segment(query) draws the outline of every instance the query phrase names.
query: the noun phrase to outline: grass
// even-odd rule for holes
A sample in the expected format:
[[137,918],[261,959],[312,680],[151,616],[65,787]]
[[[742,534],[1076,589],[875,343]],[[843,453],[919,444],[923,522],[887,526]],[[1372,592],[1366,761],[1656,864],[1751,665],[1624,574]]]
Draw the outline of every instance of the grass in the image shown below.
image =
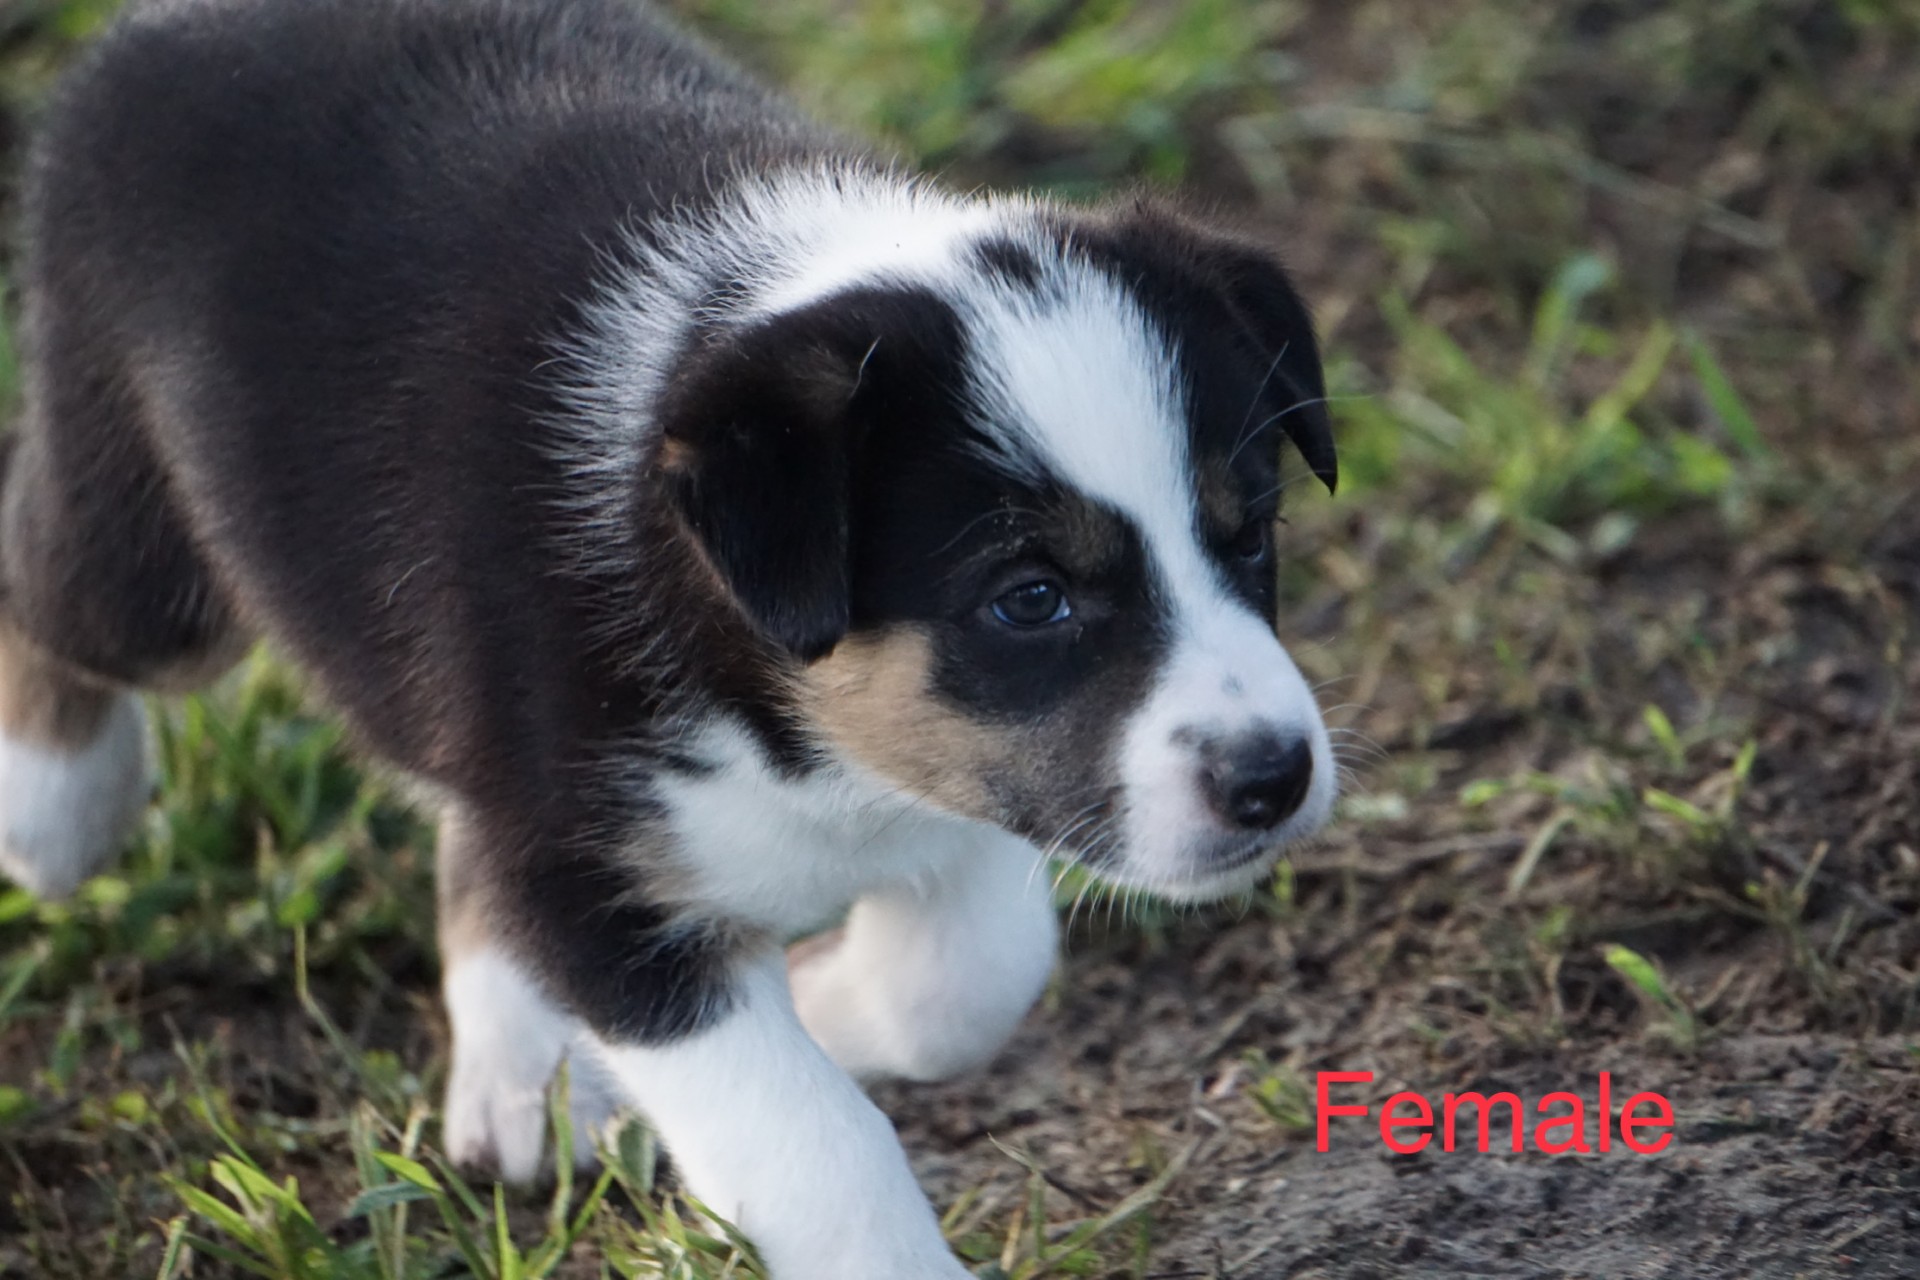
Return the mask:
[[1604,957],[1608,967],[1625,979],[1636,994],[1645,1002],[1655,1019],[1650,1031],[1665,1038],[1681,1051],[1691,1051],[1698,1046],[1700,1031],[1694,1013],[1652,961],[1629,948],[1618,944],[1611,944],[1604,949]]
[[[1920,240],[1910,205],[1920,118],[1920,26],[1907,4],[1800,0],[1389,3],[874,0],[681,0],[678,8],[822,113],[966,183],[1005,181],[1081,197],[1131,182],[1179,182],[1246,210],[1282,238],[1326,331],[1342,458],[1341,496],[1294,504],[1282,590],[1298,658],[1327,688],[1359,773],[1334,845],[1291,862],[1236,933],[1326,960],[1340,1010],[1317,1040],[1265,1040],[1254,987],[1218,1036],[1206,1141],[1168,1121],[1101,1119],[1074,1150],[976,1144],[940,1187],[950,1236],[982,1277],[1226,1275],[1180,1231],[1206,1217],[1233,1151],[1289,1151],[1308,1127],[1307,1073],[1332,1055],[1381,1057],[1411,1076],[1625,1044],[1686,1063],[1757,1026],[1856,1037],[1920,1032],[1910,921],[1920,894],[1920,823],[1897,769],[1911,756],[1914,587],[1901,568],[1920,439],[1910,388],[1920,350]],[[597,1174],[528,1198],[465,1182],[436,1155],[444,1044],[435,1010],[429,829],[302,701],[291,674],[263,654],[209,695],[159,709],[160,796],[128,858],[65,905],[0,893],[0,1273],[63,1277],[754,1276],[750,1254],[659,1187],[645,1131],[625,1129]],[[0,14],[0,103],[15,123],[113,5],[39,0]],[[1093,911],[1076,944],[1191,977],[1188,925],[1157,916],[1110,925]],[[1151,1115],[1165,1089],[1120,1078],[1121,1114]],[[0,404],[16,395],[14,362],[0,338]]]

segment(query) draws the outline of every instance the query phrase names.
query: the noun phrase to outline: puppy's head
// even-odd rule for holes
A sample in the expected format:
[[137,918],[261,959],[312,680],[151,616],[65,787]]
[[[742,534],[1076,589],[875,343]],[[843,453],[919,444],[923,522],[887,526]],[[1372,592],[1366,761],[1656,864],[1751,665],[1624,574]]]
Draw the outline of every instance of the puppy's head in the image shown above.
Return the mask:
[[1336,790],[1328,737],[1311,693],[1274,632],[1276,531],[1283,439],[1331,489],[1336,469],[1310,320],[1280,268],[1265,252],[1144,204],[1100,215],[1021,209],[971,217],[896,254],[877,238],[870,265],[848,278],[783,277],[693,346],[664,398],[660,462],[679,510],[749,618],[800,663],[803,710],[834,749],[915,798],[1016,831],[1052,853],[1078,857],[1109,878],[1178,898],[1210,897],[1255,883],[1281,848],[1324,823]]

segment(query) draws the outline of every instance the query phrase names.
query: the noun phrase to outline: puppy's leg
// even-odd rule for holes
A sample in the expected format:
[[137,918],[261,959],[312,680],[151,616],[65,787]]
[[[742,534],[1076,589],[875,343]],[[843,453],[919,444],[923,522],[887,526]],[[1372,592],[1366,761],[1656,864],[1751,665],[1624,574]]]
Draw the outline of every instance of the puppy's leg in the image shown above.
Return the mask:
[[456,805],[448,807],[439,827],[437,863],[444,993],[452,1032],[452,1060],[443,1119],[446,1154],[459,1165],[494,1168],[504,1180],[525,1185],[540,1172],[548,1124],[548,1089],[562,1061],[566,1061],[575,1165],[586,1167],[595,1160],[595,1141],[619,1107],[618,1091],[595,1054],[585,1051],[592,1039],[583,1021],[556,1004],[500,937],[498,909],[486,889],[482,834]]
[[[513,910],[499,936],[525,964],[518,971],[588,1028],[600,1061],[621,1095],[654,1126],[692,1196],[748,1233],[777,1280],[964,1280],[887,1120],[808,1035],[793,1010],[781,950],[745,927],[661,905],[641,893],[631,846],[610,852],[584,839],[511,833],[498,823],[484,829],[477,815],[470,835],[466,885]],[[527,1018],[518,1003],[511,1027],[490,997],[503,969],[482,972],[470,991],[452,984],[453,999],[472,1002],[456,1023],[481,1027],[494,1062],[509,1061],[518,1041],[533,1039],[552,1047],[574,1023]],[[557,807],[587,829],[608,829],[578,804]],[[502,1069],[476,1058],[473,1065],[498,1077]],[[525,1080],[538,1072],[515,1066]]]
[[691,1191],[707,1207],[738,1225],[755,1244],[775,1280],[961,1280],[969,1274],[948,1251],[929,1205],[917,1185],[890,1123],[810,1037],[793,1011],[782,954],[770,947],[743,957],[733,971],[724,1014],[703,1029],[662,1044],[611,1044],[604,1050],[610,1069],[656,1128]]
[[105,357],[55,342],[29,369],[30,408],[15,434],[0,440],[0,747],[0,872],[43,897],[68,894],[119,850],[147,802],[150,788],[144,713],[131,687],[184,689],[210,680],[240,655],[245,642],[167,498],[168,487],[140,438],[133,407],[100,372]]
[[0,627],[0,873],[41,897],[65,897],[118,851],[145,807],[150,785],[144,712],[134,696],[90,681],[10,631]]
[[941,1079],[985,1062],[1005,1041],[1044,988],[1055,958],[1058,926],[1049,895],[1050,879],[1032,846],[996,831],[970,833],[934,879],[884,889],[859,899],[837,937],[796,949],[791,975],[795,1003],[804,1024],[838,1064],[859,1077],[891,1075],[917,1080]]

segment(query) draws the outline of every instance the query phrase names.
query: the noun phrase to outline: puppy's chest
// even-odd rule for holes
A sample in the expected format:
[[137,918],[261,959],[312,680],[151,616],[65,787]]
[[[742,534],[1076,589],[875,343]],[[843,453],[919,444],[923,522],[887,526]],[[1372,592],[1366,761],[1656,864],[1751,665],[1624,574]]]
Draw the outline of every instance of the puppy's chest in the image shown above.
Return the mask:
[[666,809],[664,840],[650,839],[642,857],[657,862],[678,905],[718,912],[762,926],[779,936],[796,936],[833,922],[855,898],[876,887],[933,877],[967,846],[975,824],[944,815],[832,765],[798,777],[780,774],[733,732],[718,730],[707,734],[702,753],[712,767],[704,771],[655,777],[651,789]]

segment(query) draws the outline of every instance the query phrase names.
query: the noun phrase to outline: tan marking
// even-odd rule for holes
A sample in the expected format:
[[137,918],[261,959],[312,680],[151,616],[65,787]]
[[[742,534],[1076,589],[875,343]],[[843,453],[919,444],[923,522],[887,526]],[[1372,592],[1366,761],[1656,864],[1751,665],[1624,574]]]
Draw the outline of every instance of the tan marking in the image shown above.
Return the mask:
[[1019,758],[1021,735],[973,720],[933,693],[931,675],[932,653],[930,638],[917,628],[899,627],[876,633],[848,635],[830,655],[811,665],[802,677],[803,696],[813,719],[833,744],[855,760],[915,794],[961,815],[992,821],[997,811],[986,786],[988,774]]
[[96,741],[118,693],[113,687],[86,679],[72,667],[58,661],[11,630],[0,629],[0,730],[11,738],[43,748],[79,752]]
[[681,473],[692,469],[697,458],[697,451],[692,444],[678,437],[663,436],[658,443],[655,461],[659,469],[667,473]]

